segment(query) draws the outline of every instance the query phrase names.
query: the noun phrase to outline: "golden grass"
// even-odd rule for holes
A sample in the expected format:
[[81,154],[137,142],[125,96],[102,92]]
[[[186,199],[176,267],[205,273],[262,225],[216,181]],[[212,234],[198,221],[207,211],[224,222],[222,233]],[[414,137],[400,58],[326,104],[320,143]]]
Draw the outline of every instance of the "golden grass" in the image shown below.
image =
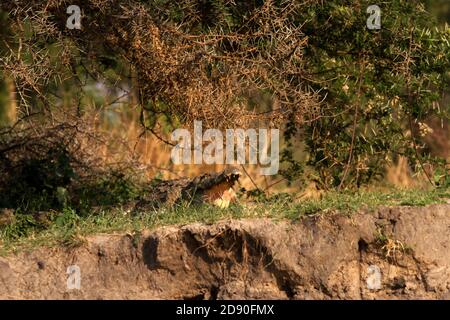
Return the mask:
[[[98,129],[109,134],[114,143],[105,145],[102,151],[102,157],[107,161],[124,161],[128,159],[134,159],[139,165],[148,180],[157,176],[163,179],[173,179],[181,177],[193,177],[206,172],[216,172],[224,169],[226,165],[175,165],[171,162],[170,155],[172,146],[168,145],[150,132],[143,133],[136,111],[122,117],[120,124],[111,128],[105,123],[99,124]],[[430,186],[425,173],[413,174],[406,157],[399,157],[398,161],[386,167],[385,180],[375,184],[375,188],[394,187],[399,189],[426,188]],[[298,193],[300,196],[305,190],[305,186],[298,184],[289,185],[280,177],[266,177],[259,175],[259,165],[244,165],[241,169],[245,175],[239,181],[239,187],[243,187],[248,190],[258,188],[269,193],[286,192]],[[165,134],[162,139],[169,140],[169,135]]]

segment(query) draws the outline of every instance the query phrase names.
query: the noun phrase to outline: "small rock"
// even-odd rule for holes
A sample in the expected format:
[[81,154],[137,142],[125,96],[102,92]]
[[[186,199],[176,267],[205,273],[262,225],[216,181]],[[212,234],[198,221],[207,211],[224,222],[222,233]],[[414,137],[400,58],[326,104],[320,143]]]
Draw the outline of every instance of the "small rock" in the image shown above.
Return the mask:
[[366,281],[367,285],[368,290],[380,290],[382,286],[381,277],[381,271],[379,267],[375,265],[370,265],[367,270],[367,272],[368,276]]
[[427,284],[428,284],[428,289],[433,291],[444,290],[450,282],[449,283],[450,275],[450,268],[448,268],[443,266],[441,267],[436,267],[428,271],[425,276]]

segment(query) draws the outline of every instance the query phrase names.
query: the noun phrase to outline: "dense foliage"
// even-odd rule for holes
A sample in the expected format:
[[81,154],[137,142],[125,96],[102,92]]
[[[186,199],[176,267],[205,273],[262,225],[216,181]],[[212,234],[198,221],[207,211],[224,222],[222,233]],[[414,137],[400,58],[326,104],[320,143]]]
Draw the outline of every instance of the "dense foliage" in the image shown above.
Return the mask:
[[[439,24],[427,10],[428,1],[394,0],[381,3],[381,30],[368,30],[366,23],[369,16],[366,10],[372,1],[331,0],[261,1],[192,0],[172,1],[166,0],[144,1],[133,0],[45,1],[2,0],[0,5],[3,41],[0,45],[0,64],[5,78],[13,79],[19,98],[20,117],[41,112],[48,119],[62,106],[75,109],[77,115],[83,114],[85,89],[93,80],[104,79],[117,84],[126,79],[132,79],[128,92],[141,107],[141,124],[156,135],[162,118],[172,126],[188,124],[194,120],[203,120],[206,126],[222,128],[258,126],[279,127],[285,130],[286,143],[282,158],[286,163],[282,173],[291,180],[307,173],[327,188],[340,188],[365,184],[383,174],[385,166],[400,156],[407,156],[415,170],[426,172],[432,182],[442,183],[442,179],[448,178],[444,160],[440,161],[441,169],[435,177],[430,165],[440,162],[432,158],[422,138],[431,131],[425,120],[432,116],[448,123],[450,107],[438,104],[449,81],[450,59],[450,29]],[[82,30],[66,29],[66,7],[77,3],[83,10]],[[293,148],[299,140],[304,142],[309,157],[300,159]],[[0,136],[2,142],[7,144],[8,139]]]
[[300,19],[305,22],[302,30],[308,38],[308,45],[305,50],[308,73],[301,79],[316,90],[320,90],[322,105],[316,121],[305,127],[303,132],[310,154],[310,164],[318,170],[320,180],[327,185],[340,186],[351,184],[361,185],[382,174],[386,164],[401,155],[408,157],[417,170],[424,170],[424,163],[431,163],[421,137],[431,132],[425,120],[434,114],[448,122],[450,108],[446,105],[438,105],[443,92],[449,82],[450,58],[450,30],[446,28],[437,29],[436,23],[421,1],[399,1],[382,2],[382,28],[373,32],[364,27],[368,16],[365,11],[371,1],[328,1],[323,4],[311,5]]

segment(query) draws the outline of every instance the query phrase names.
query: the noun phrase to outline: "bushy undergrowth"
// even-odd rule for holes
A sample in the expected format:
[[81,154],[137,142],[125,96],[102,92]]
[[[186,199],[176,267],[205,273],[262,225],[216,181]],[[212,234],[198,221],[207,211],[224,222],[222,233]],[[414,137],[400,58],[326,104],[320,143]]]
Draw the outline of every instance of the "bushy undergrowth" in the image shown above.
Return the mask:
[[0,208],[11,208],[22,214],[36,214],[43,211],[60,211],[66,208],[73,208],[79,214],[89,211],[93,207],[118,205],[131,200],[136,196],[138,189],[137,178],[132,169],[134,164],[130,162],[108,164],[98,156],[100,147],[104,144],[106,138],[101,136],[100,132],[92,129],[87,122],[78,119],[77,121],[66,121],[56,125],[41,122],[0,131]]

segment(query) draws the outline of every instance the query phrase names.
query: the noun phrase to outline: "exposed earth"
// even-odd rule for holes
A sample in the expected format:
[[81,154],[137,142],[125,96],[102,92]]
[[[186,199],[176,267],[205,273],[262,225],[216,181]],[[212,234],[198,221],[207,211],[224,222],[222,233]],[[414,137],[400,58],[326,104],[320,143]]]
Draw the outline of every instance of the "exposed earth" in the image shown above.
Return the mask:
[[[450,205],[441,204],[424,207],[384,207],[372,212],[362,212],[350,215],[336,214],[324,214],[303,218],[295,222],[282,220],[256,219],[223,221],[212,225],[198,224],[165,227],[136,234],[97,235],[87,238],[84,245],[74,248],[40,248],[0,258],[0,298],[5,299],[450,299]],[[72,288],[74,274],[68,274],[68,268],[73,271],[74,266],[80,267],[80,289]]]

